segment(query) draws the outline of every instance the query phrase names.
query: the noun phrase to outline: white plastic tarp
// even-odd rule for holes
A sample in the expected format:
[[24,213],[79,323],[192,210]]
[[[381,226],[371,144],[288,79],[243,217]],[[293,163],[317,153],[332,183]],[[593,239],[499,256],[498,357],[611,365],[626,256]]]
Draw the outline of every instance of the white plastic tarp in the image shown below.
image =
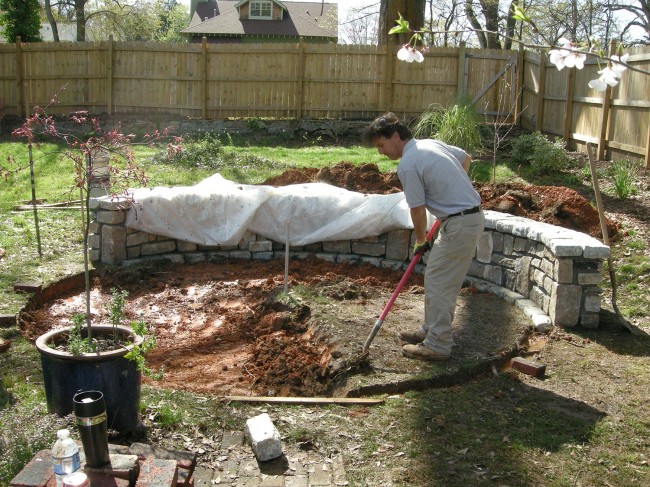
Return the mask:
[[299,246],[316,242],[355,239],[378,235],[392,230],[413,228],[403,192],[387,195],[365,194],[346,190],[324,183],[297,184],[280,187],[238,184],[215,174],[194,186],[188,187],[162,187],[136,189],[134,195],[135,203],[127,214],[127,226],[138,230],[204,245],[237,245],[247,231],[278,242],[285,242],[288,234],[289,246]]

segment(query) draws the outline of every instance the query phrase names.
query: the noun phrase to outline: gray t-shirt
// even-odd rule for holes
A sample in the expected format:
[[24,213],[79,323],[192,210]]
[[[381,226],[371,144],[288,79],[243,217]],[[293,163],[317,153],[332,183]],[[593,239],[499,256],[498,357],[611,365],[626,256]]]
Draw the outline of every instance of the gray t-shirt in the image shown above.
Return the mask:
[[462,163],[468,155],[465,151],[457,147],[435,140],[428,139],[424,140],[410,139],[404,147],[401,159],[397,169],[397,174],[404,189],[406,201],[410,208],[425,205],[428,210],[438,218],[443,218],[449,215],[480,205],[480,196],[473,187],[470,179],[462,167]]

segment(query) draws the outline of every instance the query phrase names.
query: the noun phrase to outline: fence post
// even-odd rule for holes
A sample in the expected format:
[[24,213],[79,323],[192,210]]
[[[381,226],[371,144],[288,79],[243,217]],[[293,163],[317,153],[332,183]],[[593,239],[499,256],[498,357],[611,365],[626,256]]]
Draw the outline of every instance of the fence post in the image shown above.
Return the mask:
[[297,104],[296,109],[296,116],[297,120],[302,120],[303,101],[304,79],[304,39],[302,36],[299,38],[298,53],[297,75],[296,100]]
[[461,41],[459,48],[458,58],[457,81],[457,100],[466,93],[466,87],[467,85],[465,80],[466,74],[466,45],[465,41]]
[[[650,125],[649,123],[648,130],[648,134],[646,144],[645,165],[645,169],[650,169]],[[649,118],[650,116],[650,110],[649,112]]]
[[22,116],[28,117],[30,113],[26,110],[23,115],[23,112],[26,108],[26,95],[23,82],[23,65],[22,46],[21,37],[17,36],[15,41],[16,49],[16,86],[18,95],[17,106],[17,113]]
[[202,39],[201,54],[201,76],[202,80],[201,89],[201,118],[205,120],[207,117],[208,91],[207,80],[208,76],[208,72],[207,49],[207,37],[203,35]]
[[107,61],[106,59],[107,67],[107,111],[108,115],[112,115],[113,105],[112,93],[113,91],[113,36],[112,33],[109,37],[107,47]]
[[393,84],[394,68],[395,46],[395,40],[394,36],[389,36],[388,43],[383,47],[386,49],[385,78],[385,89],[384,112],[388,112],[394,109],[392,106],[393,100]]
[[536,107],[536,114],[535,131],[541,131],[543,127],[544,109],[544,100],[546,77],[545,70],[546,72],[546,50],[540,51],[539,78],[539,82]]
[[519,125],[522,110],[523,100],[524,72],[525,56],[524,45],[520,43],[516,66],[515,99],[515,109],[513,119],[514,125]]
[[567,89],[566,98],[565,117],[564,124],[563,141],[567,144],[571,138],[571,134],[573,109],[573,98],[575,90],[575,74],[576,68],[568,68]]
[[[601,114],[601,120],[600,135],[598,145],[598,160],[603,160],[605,157],[606,148],[609,131],[609,127],[612,91],[612,87],[607,84],[603,98],[603,102]],[[611,40],[609,46],[608,57],[611,57],[616,48],[616,40]],[[611,67],[611,62],[608,62],[608,67]]]

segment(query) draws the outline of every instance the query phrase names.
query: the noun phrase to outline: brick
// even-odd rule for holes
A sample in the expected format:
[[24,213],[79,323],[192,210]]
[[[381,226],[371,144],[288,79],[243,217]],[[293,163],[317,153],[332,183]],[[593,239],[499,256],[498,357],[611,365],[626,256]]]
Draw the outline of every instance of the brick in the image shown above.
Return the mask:
[[195,452],[183,450],[176,450],[163,448],[141,443],[133,443],[129,448],[130,451],[141,459],[153,458],[176,461],[179,469],[187,470],[191,475],[194,471],[197,461],[197,455]]
[[541,364],[519,357],[515,357],[512,361],[512,367],[517,370],[525,374],[535,377],[542,377],[544,374],[546,369],[546,365]]
[[244,439],[244,433],[236,431],[234,432],[224,432],[221,445],[221,450],[227,450],[232,447],[237,447],[242,446]]
[[247,420],[246,425],[246,436],[256,456],[259,461],[267,461],[282,455],[282,448],[280,435],[267,413],[264,413]]
[[43,450],[38,452],[16,477],[11,480],[10,487],[49,487],[55,485],[54,478],[54,474],[50,450]]
[[215,475],[214,470],[206,468],[200,467],[195,470],[193,479],[195,487],[212,487],[212,481]]
[[138,487],[176,487],[178,478],[178,469],[176,460],[166,460],[157,458],[155,459],[141,461],[140,477],[138,477],[137,484]]
[[94,467],[84,466],[84,472],[88,474],[97,474],[126,480],[133,484],[138,478],[140,467],[137,456],[133,454],[126,454],[110,452],[109,449],[110,461],[108,465],[100,467]]
[[22,281],[14,284],[13,289],[18,292],[36,293],[40,293],[42,290],[42,282],[38,281]]
[[17,324],[16,315],[14,314],[0,314],[0,328],[6,328],[15,326]]

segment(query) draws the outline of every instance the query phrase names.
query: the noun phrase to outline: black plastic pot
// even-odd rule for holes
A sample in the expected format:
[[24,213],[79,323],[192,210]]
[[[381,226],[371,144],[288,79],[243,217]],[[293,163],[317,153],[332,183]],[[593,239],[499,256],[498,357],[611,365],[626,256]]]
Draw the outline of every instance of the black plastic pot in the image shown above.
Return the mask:
[[[53,349],[47,345],[61,340],[61,336],[69,333],[67,328],[50,331],[37,339],[36,346],[41,355],[41,359],[48,411],[63,417],[73,412],[73,398],[76,393],[83,391],[99,391],[103,394],[107,417],[107,427],[122,434],[142,434],[145,429],[140,417],[139,408],[141,389],[141,374],[137,369],[135,362],[124,357],[134,346],[142,343],[142,338],[134,334],[129,327],[117,327],[120,334],[133,337],[134,344],[114,351],[81,354],[77,355]],[[113,327],[109,325],[93,325],[93,333],[97,336],[103,334],[113,333]]]

